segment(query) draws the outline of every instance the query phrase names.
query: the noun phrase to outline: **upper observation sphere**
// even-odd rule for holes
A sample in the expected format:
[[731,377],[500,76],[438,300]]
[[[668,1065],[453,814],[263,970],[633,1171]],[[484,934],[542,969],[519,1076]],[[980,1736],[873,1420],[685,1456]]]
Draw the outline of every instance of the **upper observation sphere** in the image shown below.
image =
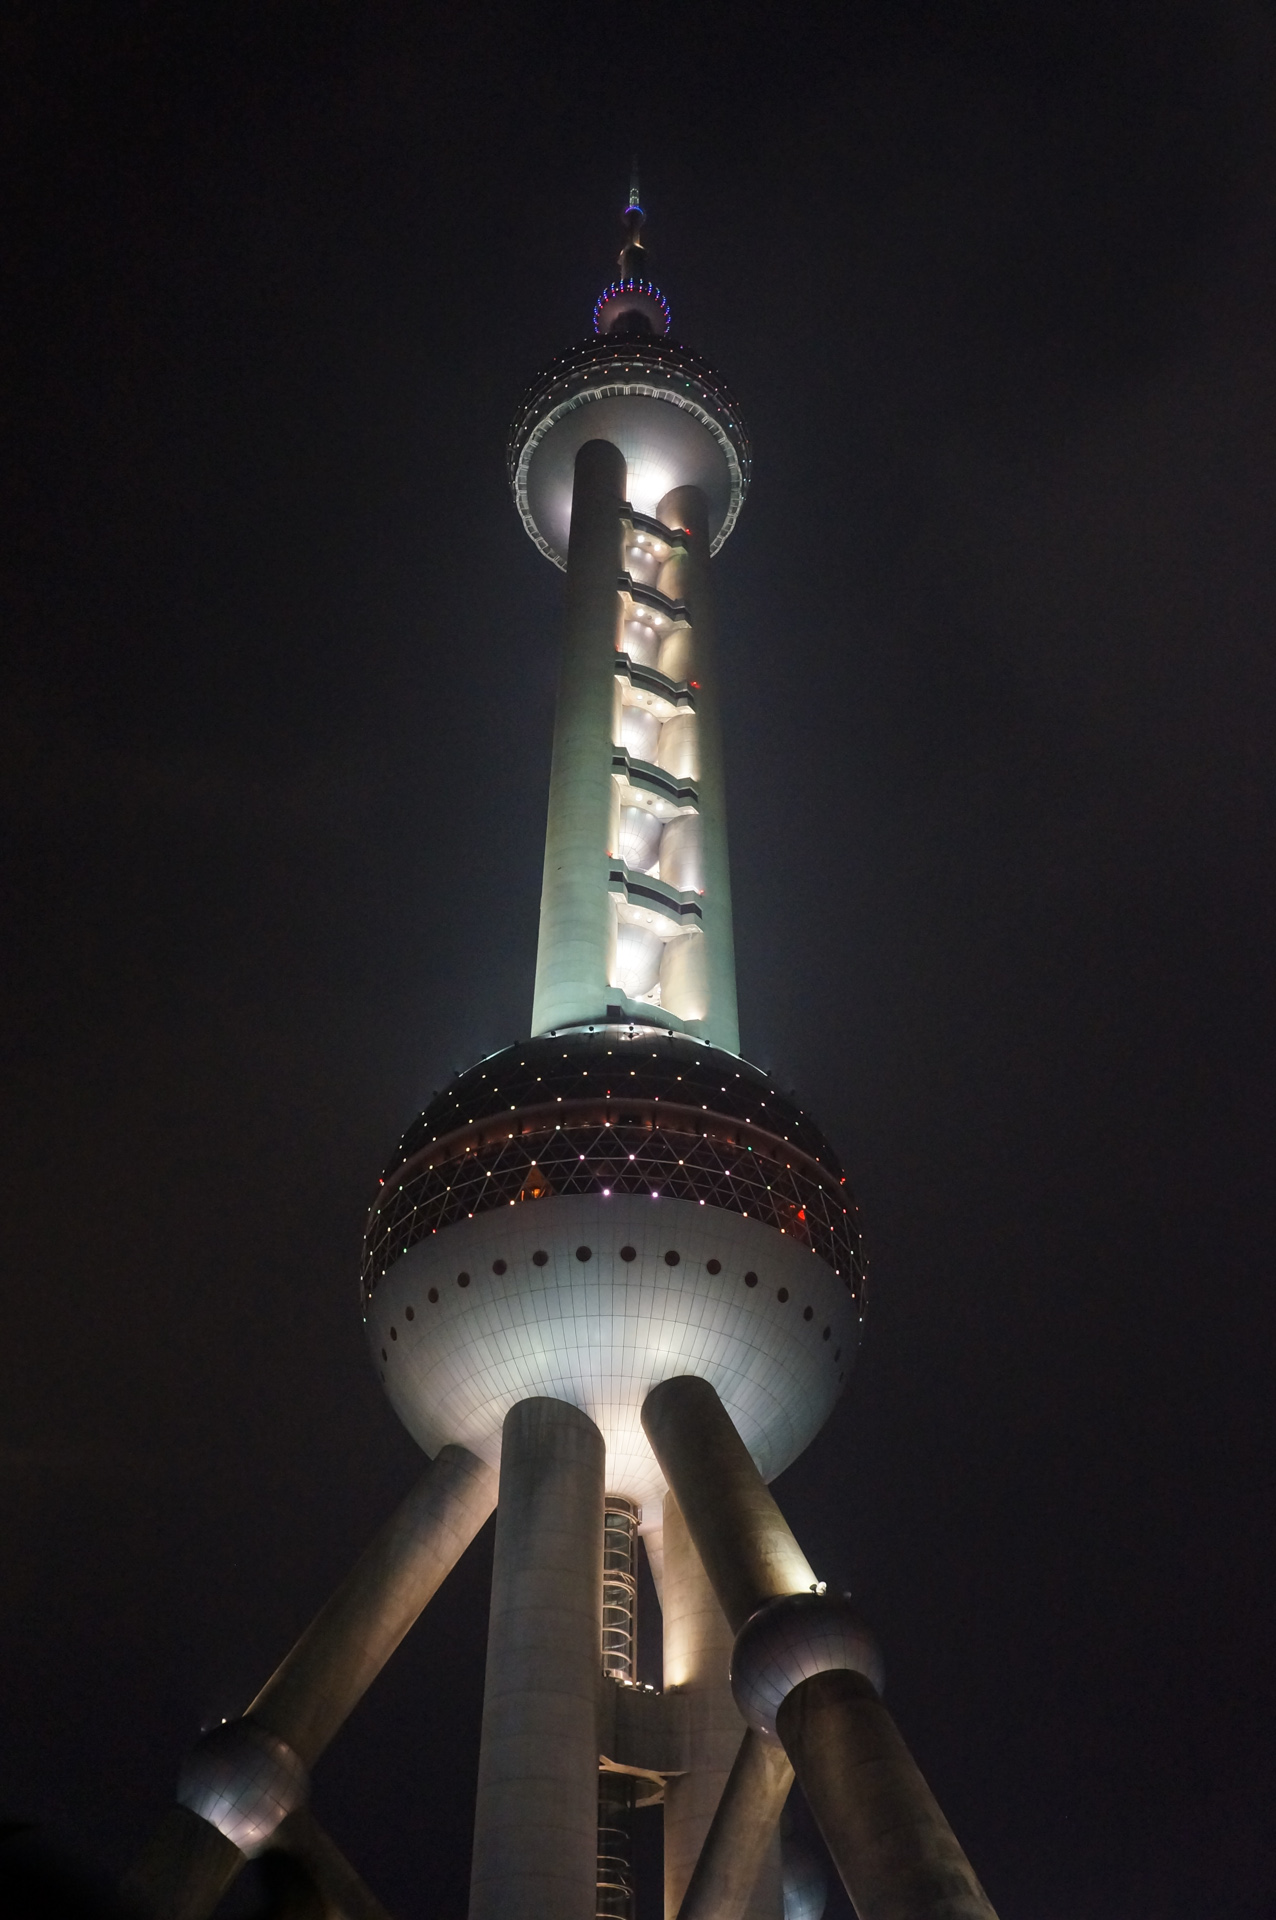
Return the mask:
[[734,527],[749,483],[751,459],[748,439],[738,406],[708,362],[671,338],[669,304],[649,275],[639,234],[644,216],[634,188],[626,214],[627,241],[619,257],[617,278],[602,292],[594,311],[595,337],[570,350],[540,375],[519,406],[508,444],[508,473],[520,515],[535,544],[561,568],[566,565],[575,456],[585,442],[601,438],[614,444],[626,459],[630,505],[653,517],[663,496],[678,485],[696,485],[707,498],[711,551],[716,553]]
[[574,1403],[599,1425],[607,1447],[609,1487],[643,1504],[647,1525],[658,1524],[664,1481],[641,1427],[641,1406],[652,1385],[682,1374],[700,1374],[715,1387],[764,1476],[771,1478],[801,1453],[831,1413],[858,1344],[863,1293],[857,1224],[841,1168],[816,1125],[761,1072],[730,1053],[664,1031],[602,1028],[529,1039],[477,1064],[437,1097],[408,1131],[387,1171],[365,1242],[363,1293],[369,1341],[394,1409],[428,1453],[452,1441],[496,1463],[505,1414],[520,1400],[537,1394]]

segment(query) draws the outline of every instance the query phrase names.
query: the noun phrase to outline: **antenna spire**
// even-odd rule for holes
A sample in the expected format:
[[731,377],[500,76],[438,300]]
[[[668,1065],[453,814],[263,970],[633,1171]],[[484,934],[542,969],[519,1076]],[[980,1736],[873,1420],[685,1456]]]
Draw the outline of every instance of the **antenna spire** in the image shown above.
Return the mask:
[[645,254],[640,235],[645,221],[645,213],[641,203],[637,156],[631,162],[631,179],[628,199],[623,218],[627,238],[618,259],[622,280],[640,279],[644,276]]

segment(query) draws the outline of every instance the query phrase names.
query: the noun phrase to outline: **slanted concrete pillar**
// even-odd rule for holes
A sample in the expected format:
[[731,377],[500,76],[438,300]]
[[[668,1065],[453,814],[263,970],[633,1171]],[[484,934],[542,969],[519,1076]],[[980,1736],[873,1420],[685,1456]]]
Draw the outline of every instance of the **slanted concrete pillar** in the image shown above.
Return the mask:
[[803,1789],[860,1920],[996,1920],[990,1902],[888,1712],[867,1678],[846,1670],[823,1672],[799,1683],[784,1700],[777,1715],[777,1729],[801,1779]]
[[252,1853],[263,1850],[291,1809],[305,1796],[307,1773],[482,1525],[495,1504],[495,1471],[461,1447],[445,1447],[380,1532],[240,1720],[212,1730],[187,1758],[179,1785],[179,1798],[125,1878],[122,1889],[130,1907],[157,1920],[205,1920]]
[[247,1709],[249,1719],[285,1740],[308,1768],[315,1763],[496,1505],[496,1471],[462,1447],[446,1445]]
[[315,1821],[308,1808],[302,1807],[283,1822],[274,1837],[273,1847],[292,1856],[304,1869],[325,1909],[325,1920],[392,1920],[389,1913],[324,1830]]
[[621,610],[618,582],[622,563],[621,509],[627,484],[625,459],[611,442],[588,441],[576,455],[566,585],[565,623],[554,734],[532,1024],[534,1036],[564,1025],[605,1018],[615,913],[608,889],[609,839],[613,815],[612,743],[616,646]]
[[661,1383],[647,1396],[641,1419],[722,1607],[737,1631],[732,1650],[734,1695],[757,1734],[782,1741],[860,1920],[997,1920],[985,1893],[879,1696],[881,1656],[843,1598],[818,1595],[805,1559],[713,1387],[690,1375]]
[[813,1589],[816,1578],[712,1385],[699,1377],[683,1376],[653,1387],[642,1408],[642,1423],[667,1480],[674,1491],[718,1602],[736,1633],[766,1598]]
[[760,1899],[774,1913],[776,1896],[767,1870],[779,1839],[780,1817],[793,1782],[793,1769],[782,1746],[766,1740],[751,1728],[746,1731],[701,1850],[678,1915],[678,1920],[741,1920]]
[[534,1397],[512,1408],[504,1422],[470,1901],[470,1920],[594,1920],[598,1808],[597,1698],[600,1685],[605,1444],[596,1426],[583,1412],[561,1401]]
[[152,1920],[206,1920],[242,1869],[247,1858],[235,1843],[195,1812],[179,1804],[169,1810],[123,1880],[120,1892],[126,1908]]
[[[664,1561],[662,1606],[664,1633],[664,1690],[684,1693],[688,1703],[687,1771],[667,1782],[664,1809],[665,1920],[676,1920],[746,1730],[732,1697],[729,1679],[732,1631],[715,1596],[673,1493],[664,1502]],[[780,1920],[781,1906],[778,1823],[769,1837],[764,1835],[741,1913],[753,1920]]]

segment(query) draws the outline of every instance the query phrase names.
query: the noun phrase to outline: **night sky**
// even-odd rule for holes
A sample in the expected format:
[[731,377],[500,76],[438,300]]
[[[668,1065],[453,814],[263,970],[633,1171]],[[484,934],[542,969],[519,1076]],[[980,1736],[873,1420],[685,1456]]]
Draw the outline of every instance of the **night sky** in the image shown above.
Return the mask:
[[[523,387],[584,332],[619,245],[631,150],[640,158],[650,258],[684,338],[738,394],[754,437],[755,485],[718,571],[743,1048],[816,1114],[851,1168],[871,1264],[867,1340],[841,1407],[775,1491],[822,1577],[852,1590],[885,1647],[889,1703],[1004,1920],[1271,1920],[1276,1914],[1273,1349],[1276,733],[1276,16],[1260,4],[855,4],[839,15],[745,6],[476,8],[336,1],[75,7],[34,0],[3,9],[4,464],[5,1325],[0,1393],[0,1811],[118,1873],[170,1802],[179,1756],[205,1722],[240,1711],[421,1466],[365,1359],[355,1287],[363,1216],[401,1128],[452,1072],[528,1030],[562,580],[526,540],[505,487],[504,434]],[[490,1526],[316,1771],[316,1812],[400,1920],[463,1920],[480,1707]]]

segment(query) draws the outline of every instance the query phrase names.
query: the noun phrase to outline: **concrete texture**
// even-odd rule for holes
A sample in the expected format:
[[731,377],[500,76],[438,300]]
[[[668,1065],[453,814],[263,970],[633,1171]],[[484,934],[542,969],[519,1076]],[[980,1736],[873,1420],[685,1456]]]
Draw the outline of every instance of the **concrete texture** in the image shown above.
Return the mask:
[[325,1907],[325,1920],[392,1920],[386,1909],[322,1827],[315,1821],[308,1808],[301,1808],[287,1819],[278,1830],[273,1845],[299,1862],[311,1880]]
[[121,1884],[121,1895],[126,1907],[149,1920],[206,1920],[245,1864],[245,1855],[214,1827],[186,1807],[176,1806],[170,1810]]
[[811,1590],[817,1579],[712,1385],[699,1377],[683,1376],[654,1387],[643,1404],[642,1423],[661,1468],[675,1496],[716,1597],[735,1634],[764,1601],[778,1595]]
[[[664,1683],[666,1694],[677,1692],[687,1701],[686,1771],[666,1784],[664,1820],[665,1920],[676,1920],[746,1730],[730,1693],[729,1671],[733,1635],[699,1559],[676,1498],[670,1493],[664,1502]],[[750,1920],[780,1920],[782,1907],[777,1826],[767,1842],[751,1876],[751,1889],[742,1912]]]
[[602,1553],[605,1449],[601,1434],[585,1414],[561,1401],[531,1398],[514,1407],[504,1422],[470,1902],[470,1920],[594,1920],[598,1791],[597,1698],[601,1680]]
[[445,1446],[248,1708],[250,1719],[284,1739],[309,1768],[313,1765],[481,1527],[495,1505],[497,1478],[494,1469],[460,1446]]
[[[677,1920],[744,1920],[776,1843],[781,1814],[795,1775],[784,1749],[749,1729],[744,1735],[679,1910]],[[768,1886],[764,1894],[773,1912],[773,1896]]]
[[779,1709],[778,1730],[824,1838],[860,1920],[996,1920],[992,1906],[893,1721],[869,1682],[860,1675],[844,1671],[821,1673],[797,1686]]
[[[332,1738],[480,1528],[495,1503],[497,1477],[494,1469],[460,1447],[444,1447],[247,1710],[254,1725],[279,1738],[309,1768]],[[246,1855],[214,1826],[183,1805],[169,1813],[123,1883],[125,1897],[158,1920],[204,1920],[243,1867]]]
[[604,440],[590,440],[576,454],[567,572],[564,634],[555,721],[532,1025],[533,1036],[573,1023],[602,1019],[606,1010],[613,910],[606,883],[613,791],[611,764],[616,641],[621,611],[618,584],[622,560],[621,508],[626,492],[626,463],[617,448]]

